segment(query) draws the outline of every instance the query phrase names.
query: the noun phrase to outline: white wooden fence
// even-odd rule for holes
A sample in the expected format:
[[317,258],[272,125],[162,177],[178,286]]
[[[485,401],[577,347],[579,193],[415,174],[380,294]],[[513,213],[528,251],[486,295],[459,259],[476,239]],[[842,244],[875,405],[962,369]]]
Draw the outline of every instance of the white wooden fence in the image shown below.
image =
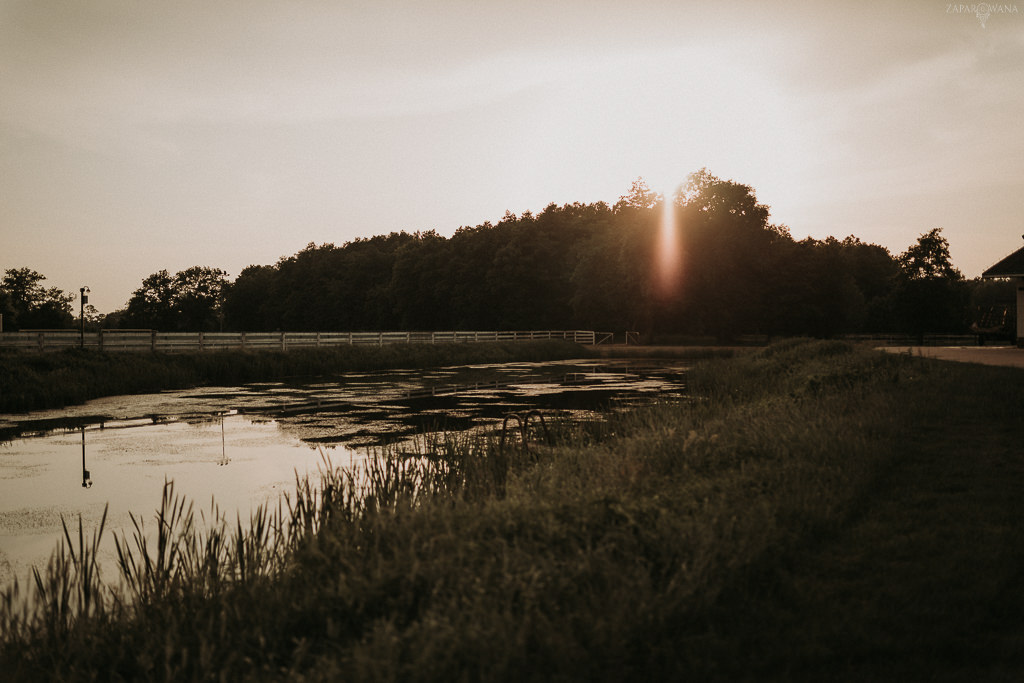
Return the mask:
[[448,331],[422,332],[213,332],[179,333],[144,330],[110,330],[82,333],[72,330],[35,330],[0,333],[0,347],[39,351],[47,351],[80,347],[110,351],[138,351],[187,352],[230,349],[281,350],[299,348],[358,345],[468,343],[477,342],[510,342],[540,340],[566,340],[585,345],[607,342],[612,337],[611,333],[575,330],[565,331]]

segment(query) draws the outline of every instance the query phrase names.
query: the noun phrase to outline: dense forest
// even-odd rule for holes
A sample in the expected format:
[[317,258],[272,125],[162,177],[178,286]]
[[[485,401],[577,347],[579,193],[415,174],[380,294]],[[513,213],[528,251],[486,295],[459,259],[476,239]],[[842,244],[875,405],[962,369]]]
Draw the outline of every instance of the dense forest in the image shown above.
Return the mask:
[[[506,214],[500,222],[459,228],[449,239],[433,231],[382,235],[336,244],[313,244],[273,265],[249,265],[232,282],[220,268],[196,266],[172,275],[164,269],[147,277],[122,310],[103,316],[86,307],[88,326],[176,330],[315,331],[485,329],[585,329],[715,337],[724,341],[741,334],[833,336],[861,332],[966,333],[973,323],[1012,316],[1013,289],[1007,281],[965,280],[952,264],[948,245],[939,228],[931,229],[899,256],[855,237],[794,240],[786,227],[769,223],[769,206],[759,203],[751,187],[700,170],[668,202],[639,179],[617,203],[549,205],[541,213]],[[26,268],[8,270],[0,286],[0,305],[7,329],[76,325],[70,304],[74,297],[41,285],[44,276]]]

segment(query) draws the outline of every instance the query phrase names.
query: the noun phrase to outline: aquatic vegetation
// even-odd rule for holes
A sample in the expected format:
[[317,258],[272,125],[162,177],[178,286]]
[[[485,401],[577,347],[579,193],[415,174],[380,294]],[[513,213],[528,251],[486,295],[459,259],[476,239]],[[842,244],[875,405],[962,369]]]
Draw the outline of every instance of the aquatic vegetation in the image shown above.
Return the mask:
[[103,396],[143,393],[205,385],[235,385],[248,382],[272,380],[287,376],[313,376],[355,371],[435,367],[458,364],[553,360],[585,356],[581,346],[565,341],[537,341],[533,342],[454,344],[405,344],[296,349],[289,351],[220,351],[204,353],[163,354],[151,353],[105,353],[92,350],[69,349],[61,352],[37,353],[0,349],[0,412],[17,412],[75,404]]

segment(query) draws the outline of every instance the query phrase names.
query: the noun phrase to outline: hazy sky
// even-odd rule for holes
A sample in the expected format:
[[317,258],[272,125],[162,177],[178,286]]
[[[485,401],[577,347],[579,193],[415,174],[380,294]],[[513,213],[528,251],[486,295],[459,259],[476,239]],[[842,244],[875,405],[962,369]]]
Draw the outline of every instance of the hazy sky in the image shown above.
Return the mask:
[[1024,4],[994,5],[984,24],[969,6],[944,2],[710,2],[584,1],[352,2],[317,0],[0,0],[0,268],[31,267],[68,292],[87,284],[101,313],[120,308],[149,273],[203,265],[225,268],[233,279],[247,264],[272,264],[311,243],[337,243],[381,233],[435,229],[442,234],[552,203],[615,201],[638,175],[660,190],[702,167],[750,186],[797,238],[856,235],[900,253],[931,227],[943,227],[956,265],[970,278],[1023,244],[1024,210]]

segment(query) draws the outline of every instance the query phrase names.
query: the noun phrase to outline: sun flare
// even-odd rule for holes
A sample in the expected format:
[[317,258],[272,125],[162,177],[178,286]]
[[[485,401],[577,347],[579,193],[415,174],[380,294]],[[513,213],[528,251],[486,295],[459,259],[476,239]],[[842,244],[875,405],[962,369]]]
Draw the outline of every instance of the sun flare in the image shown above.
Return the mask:
[[678,186],[674,186],[662,191],[662,210],[658,234],[656,257],[658,294],[665,299],[677,293],[680,285],[682,270],[679,219],[676,207],[675,196]]

